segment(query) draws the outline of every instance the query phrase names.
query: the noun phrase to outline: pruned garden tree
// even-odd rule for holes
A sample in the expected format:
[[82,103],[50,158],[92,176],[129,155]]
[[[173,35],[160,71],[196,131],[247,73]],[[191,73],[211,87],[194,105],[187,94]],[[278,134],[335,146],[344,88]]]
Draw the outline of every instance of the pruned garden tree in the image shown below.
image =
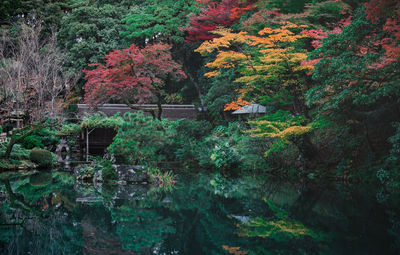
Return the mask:
[[18,28],[19,37],[17,41],[12,40],[12,38],[3,33],[0,43],[0,107],[5,116],[13,116],[24,121],[24,127],[20,126],[16,129],[12,131],[11,138],[5,157],[9,157],[12,149],[13,145],[40,127],[48,119],[54,119],[60,109],[57,105],[56,100],[68,86],[74,82],[74,75],[70,75],[63,71],[63,66],[65,59],[65,55],[57,46],[56,34],[53,32],[51,36],[45,39],[41,39],[42,27],[40,23],[27,24],[22,22]]
[[162,97],[162,90],[165,84],[166,80],[171,79],[178,80],[185,79],[186,75],[182,70],[182,66],[173,60],[170,51],[170,45],[164,44],[158,44],[148,45],[142,49],[133,44],[129,48],[120,50],[114,50],[105,56],[106,65],[95,63],[96,68],[92,70],[83,70],[86,74],[85,78],[87,81],[85,87],[85,102],[90,105],[95,105],[108,102],[111,100],[123,102],[133,109],[146,110],[134,105],[137,103],[155,102],[158,108],[157,115],[154,109],[147,110],[156,118],[161,119],[162,109],[161,103]]

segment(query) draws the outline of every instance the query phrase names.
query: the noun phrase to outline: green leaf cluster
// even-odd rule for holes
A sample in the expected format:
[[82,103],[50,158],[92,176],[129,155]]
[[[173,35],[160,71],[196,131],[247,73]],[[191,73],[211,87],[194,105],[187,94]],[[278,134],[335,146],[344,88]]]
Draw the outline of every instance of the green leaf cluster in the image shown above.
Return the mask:
[[186,26],[188,18],[188,14],[193,10],[192,6],[194,2],[193,0],[176,0],[178,1],[170,0],[153,0],[149,1],[146,1],[146,4],[136,8],[127,15],[122,21],[126,24],[125,27],[126,31],[122,32],[121,34],[129,39],[138,40],[143,44],[144,42],[163,41],[170,43],[175,42],[181,43],[184,42],[184,33],[178,28]]
[[[117,130],[119,128],[124,124],[124,119],[118,114],[108,117],[103,113],[94,113],[96,114],[85,116],[83,119],[80,125],[81,128],[90,128],[88,129],[95,128],[109,128]],[[78,129],[75,126],[74,129]]]
[[160,121],[149,116],[145,116],[141,112],[137,113],[125,113],[123,118],[122,125],[119,127],[118,132],[112,144],[107,149],[116,157],[118,161],[129,164],[155,166],[166,156],[159,152],[161,152],[164,146],[171,142],[170,139],[174,134],[174,130],[170,134],[169,124],[168,126],[169,120],[164,120]]

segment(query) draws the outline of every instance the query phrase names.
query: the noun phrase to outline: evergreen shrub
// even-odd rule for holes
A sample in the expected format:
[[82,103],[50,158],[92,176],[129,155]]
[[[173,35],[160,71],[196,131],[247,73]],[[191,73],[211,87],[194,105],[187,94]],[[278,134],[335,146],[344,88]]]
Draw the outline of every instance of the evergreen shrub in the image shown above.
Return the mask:
[[53,157],[51,152],[47,150],[37,149],[33,149],[30,154],[30,160],[35,163],[41,168],[51,168],[53,165]]

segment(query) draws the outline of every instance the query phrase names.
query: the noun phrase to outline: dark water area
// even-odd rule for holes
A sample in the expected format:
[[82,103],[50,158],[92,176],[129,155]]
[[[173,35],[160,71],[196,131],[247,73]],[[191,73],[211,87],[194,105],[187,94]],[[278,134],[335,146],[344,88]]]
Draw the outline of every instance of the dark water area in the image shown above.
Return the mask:
[[398,254],[398,227],[396,211],[380,201],[378,192],[366,185],[348,186],[338,185],[322,188],[314,185],[296,184],[252,176],[233,179],[217,174],[178,174],[175,189],[167,191],[148,185],[125,185],[109,186],[77,182],[71,174],[63,172],[41,173],[25,176],[20,174],[2,175],[0,186],[0,254],[212,254]]

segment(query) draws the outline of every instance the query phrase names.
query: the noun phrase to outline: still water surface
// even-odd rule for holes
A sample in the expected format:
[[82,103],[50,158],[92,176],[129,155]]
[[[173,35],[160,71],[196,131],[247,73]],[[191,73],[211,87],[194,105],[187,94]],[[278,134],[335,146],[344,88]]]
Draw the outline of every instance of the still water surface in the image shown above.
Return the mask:
[[64,172],[42,173],[26,176],[14,174],[7,178],[3,175],[0,185],[0,254],[195,254],[379,254],[396,254],[396,224],[393,220],[394,212],[377,201],[377,192],[362,186],[353,187],[338,185],[329,188],[312,185],[286,183],[272,180],[261,180],[253,176],[232,179],[216,174],[178,174],[176,187],[170,191],[163,191],[155,187],[140,185],[103,186],[77,182],[72,175]]

